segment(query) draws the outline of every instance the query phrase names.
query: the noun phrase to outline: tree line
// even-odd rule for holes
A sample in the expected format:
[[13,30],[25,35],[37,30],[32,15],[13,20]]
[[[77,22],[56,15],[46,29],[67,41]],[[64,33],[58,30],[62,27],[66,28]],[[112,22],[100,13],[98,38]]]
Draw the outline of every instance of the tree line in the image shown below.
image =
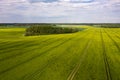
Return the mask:
[[43,24],[45,25],[41,24],[43,25],[33,25],[27,28],[26,31],[25,35],[28,36],[36,35],[40,35],[53,34],[57,34],[68,33],[72,33],[77,32],[81,29],[77,28],[63,27],[58,27],[57,25],[53,24]]
[[98,24],[100,25],[96,25],[94,26],[105,28],[120,28],[120,24]]

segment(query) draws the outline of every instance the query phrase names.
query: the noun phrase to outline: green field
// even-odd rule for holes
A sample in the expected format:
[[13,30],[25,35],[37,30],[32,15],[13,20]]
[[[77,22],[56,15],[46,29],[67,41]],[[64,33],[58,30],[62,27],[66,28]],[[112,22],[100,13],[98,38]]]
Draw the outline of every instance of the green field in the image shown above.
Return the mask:
[[120,28],[100,28],[89,26],[83,27],[87,28],[85,30],[74,33],[64,34],[40,35],[42,36],[24,36],[25,30],[25,28],[0,28],[0,80],[120,80]]

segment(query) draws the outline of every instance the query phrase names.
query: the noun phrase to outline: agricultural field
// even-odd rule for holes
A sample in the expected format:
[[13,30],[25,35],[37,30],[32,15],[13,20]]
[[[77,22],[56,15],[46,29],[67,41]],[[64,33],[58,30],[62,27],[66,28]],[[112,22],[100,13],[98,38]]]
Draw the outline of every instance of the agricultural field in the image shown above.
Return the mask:
[[83,30],[78,32],[73,33],[61,34],[42,35],[36,36],[24,36],[26,28],[0,28],[0,80],[120,80],[120,28],[104,28],[92,26],[79,26],[86,29]]

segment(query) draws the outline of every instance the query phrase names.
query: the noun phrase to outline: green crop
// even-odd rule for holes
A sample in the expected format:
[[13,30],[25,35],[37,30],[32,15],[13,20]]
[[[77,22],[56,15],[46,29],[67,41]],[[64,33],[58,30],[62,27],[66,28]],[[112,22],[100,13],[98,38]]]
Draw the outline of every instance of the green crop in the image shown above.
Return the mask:
[[120,28],[104,28],[88,26],[81,26],[76,28],[86,28],[86,29],[75,33],[63,34],[42,35],[36,36],[24,36],[26,28],[0,28],[0,80],[120,80]]

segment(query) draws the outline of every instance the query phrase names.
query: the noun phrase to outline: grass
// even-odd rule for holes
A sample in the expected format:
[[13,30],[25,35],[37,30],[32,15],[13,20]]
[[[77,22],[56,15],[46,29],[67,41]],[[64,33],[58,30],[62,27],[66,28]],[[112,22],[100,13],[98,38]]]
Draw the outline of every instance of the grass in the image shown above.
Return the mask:
[[0,31],[0,80],[80,80],[120,80],[120,75],[119,77],[120,71],[120,34],[120,28],[99,28],[88,26],[80,26],[80,28],[87,28],[84,30],[79,32],[66,34],[54,34],[50,35],[30,36],[24,36],[25,30],[25,28],[1,28]]

